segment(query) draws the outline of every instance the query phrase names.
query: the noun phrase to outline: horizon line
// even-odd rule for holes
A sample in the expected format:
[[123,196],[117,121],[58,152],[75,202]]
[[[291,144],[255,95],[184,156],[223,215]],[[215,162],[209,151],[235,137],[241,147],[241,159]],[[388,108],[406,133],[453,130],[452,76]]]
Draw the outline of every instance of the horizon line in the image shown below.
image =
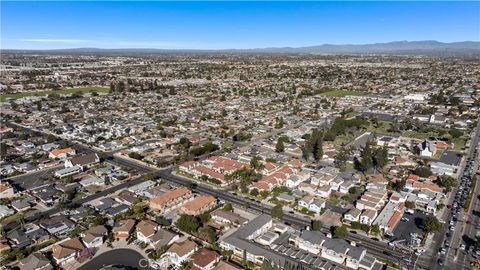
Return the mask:
[[0,51],[16,50],[35,51],[67,50],[91,49],[102,50],[159,50],[182,51],[217,51],[240,50],[251,50],[274,49],[294,49],[314,47],[330,45],[335,46],[355,46],[376,45],[381,44],[402,43],[429,42],[433,42],[445,44],[462,43],[466,43],[470,42],[475,43],[480,43],[480,40],[466,40],[446,42],[435,40],[396,40],[392,41],[385,42],[363,43],[325,43],[313,45],[295,46],[277,46],[261,47],[239,48],[221,48],[217,49],[209,48],[166,48],[144,47],[134,47],[136,46],[128,47],[67,47],[61,48],[39,49],[13,48],[0,48]]

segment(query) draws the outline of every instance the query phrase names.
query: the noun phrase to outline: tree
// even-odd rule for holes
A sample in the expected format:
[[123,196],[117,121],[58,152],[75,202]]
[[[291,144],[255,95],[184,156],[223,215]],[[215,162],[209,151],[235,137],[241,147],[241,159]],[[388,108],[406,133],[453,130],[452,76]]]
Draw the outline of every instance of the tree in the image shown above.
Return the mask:
[[246,192],[248,187],[251,183],[256,175],[255,171],[252,169],[245,167],[244,168],[234,171],[233,173],[226,176],[226,180],[229,181],[240,181],[240,188],[242,192]]
[[196,217],[189,215],[182,214],[175,224],[176,227],[181,230],[187,233],[190,233],[196,231],[199,227],[200,225]]
[[376,148],[374,151],[373,164],[378,168],[383,168],[388,162],[388,150],[386,146],[384,146],[380,148]]
[[381,230],[380,232],[380,227],[377,225],[373,225],[371,228],[371,232],[375,235],[376,235],[380,234]]
[[264,260],[261,266],[260,270],[273,270],[274,268],[272,266],[271,262],[268,260]]
[[410,209],[415,209],[416,207],[416,206],[415,202],[411,201],[406,201],[405,204],[406,207]]
[[350,158],[351,154],[351,149],[346,147],[342,146],[337,153],[337,154],[335,157],[335,164],[340,170],[344,170],[346,167],[347,163]]
[[142,220],[145,219],[148,208],[143,202],[137,202],[132,208],[132,214],[134,218],[138,220]]
[[320,231],[322,229],[323,225],[323,223],[319,220],[314,220],[312,224],[312,229],[316,231]]
[[334,236],[338,238],[344,238],[347,234],[347,228],[343,225],[339,226],[336,226],[334,229]]
[[148,181],[152,181],[156,179],[155,178],[154,174],[150,173],[146,173],[144,176],[144,179]]
[[7,153],[8,145],[2,142],[1,144],[0,142],[0,154],[1,156],[5,156]]
[[277,141],[276,146],[275,148],[276,152],[280,153],[284,152],[285,148],[283,140],[280,137]]
[[462,136],[463,134],[463,132],[459,130],[455,129],[450,129],[448,132],[452,138],[458,138]]
[[284,213],[283,212],[282,206],[283,205],[279,204],[275,206],[274,206],[271,211],[271,216],[275,218],[280,218],[282,217]]
[[356,187],[353,187],[349,188],[348,192],[351,194],[356,194],[357,192],[357,191]]
[[372,168],[373,166],[373,161],[372,159],[373,155],[370,141],[367,141],[367,142],[364,148],[362,149],[361,154],[360,166],[362,171],[365,172]]
[[412,152],[416,155],[420,155],[421,151],[419,147],[416,145],[415,145],[412,150]]
[[323,156],[323,140],[324,134],[316,129],[315,129],[312,134],[312,136],[311,136],[314,141],[313,144],[313,154],[314,158],[317,162],[321,160]]
[[440,231],[442,227],[441,223],[438,220],[438,219],[432,216],[428,216],[425,221],[424,228],[424,229],[427,234],[430,233]]
[[190,148],[191,144],[191,142],[187,139],[189,138],[182,137],[181,139],[180,137],[179,144],[185,149],[186,149]]
[[110,84],[109,94],[110,93],[116,92],[115,91],[115,85],[112,81]]
[[208,222],[211,218],[211,215],[207,212],[199,215],[198,214],[198,218],[200,222],[201,223],[203,224]]
[[255,170],[258,171],[258,170],[262,170],[264,166],[260,161],[261,161],[261,157],[255,156],[250,160],[250,167]]
[[259,191],[258,190],[254,188],[254,190],[253,188],[250,192],[250,195],[255,196],[255,197],[259,195]]
[[415,174],[421,177],[426,178],[432,175],[432,173],[430,169],[426,167],[422,166],[421,167],[417,167],[414,171]]
[[445,175],[440,177],[440,185],[445,188],[445,192],[447,193],[450,192],[455,185],[456,184],[456,180],[452,177]]
[[302,147],[302,157],[306,160],[308,160],[313,151],[313,146],[310,142],[310,140],[306,140],[305,143],[304,147]]
[[139,160],[143,159],[143,156],[140,154],[136,152],[130,152],[128,155],[130,158]]
[[234,211],[233,210],[233,208],[231,204],[228,203],[224,205],[223,210],[230,212]]

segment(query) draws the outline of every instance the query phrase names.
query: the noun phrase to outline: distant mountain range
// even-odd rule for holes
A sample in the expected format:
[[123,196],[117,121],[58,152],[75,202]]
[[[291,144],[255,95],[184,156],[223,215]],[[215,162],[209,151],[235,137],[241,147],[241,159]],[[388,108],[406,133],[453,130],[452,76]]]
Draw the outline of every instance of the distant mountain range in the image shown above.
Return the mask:
[[184,53],[234,53],[257,54],[381,54],[404,55],[421,55],[444,56],[480,56],[480,42],[469,41],[448,43],[444,43],[436,41],[396,41],[394,42],[357,45],[353,44],[340,45],[330,44],[325,44],[316,46],[300,47],[282,47],[242,49],[206,50],[200,50],[180,49],[176,50],[170,49],[156,49],[142,48],[120,49],[79,48],[71,49],[39,50],[31,50],[9,49],[2,50],[2,53],[62,54],[95,54],[118,55]]

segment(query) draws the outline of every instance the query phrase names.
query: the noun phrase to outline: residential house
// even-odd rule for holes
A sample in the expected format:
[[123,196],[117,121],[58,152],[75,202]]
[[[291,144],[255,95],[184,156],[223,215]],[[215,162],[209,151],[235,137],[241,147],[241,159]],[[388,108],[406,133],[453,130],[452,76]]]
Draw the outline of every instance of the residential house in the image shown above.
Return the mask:
[[145,243],[151,243],[150,239],[160,227],[160,225],[152,221],[147,219],[148,220],[143,220],[138,223],[136,227],[137,232],[136,232],[138,240]]
[[359,222],[362,224],[364,224],[370,226],[377,216],[377,211],[370,209],[365,209],[360,216]]
[[348,244],[345,240],[336,238],[334,238],[324,242],[323,244],[322,257],[323,257],[334,262],[342,265],[346,264],[346,261],[348,256],[348,252],[352,246]]
[[83,167],[77,165],[75,166],[65,168],[55,171],[54,175],[59,178],[62,178],[74,175],[83,171]]
[[362,211],[356,208],[353,208],[344,214],[343,218],[343,222],[349,224],[353,222],[358,222],[360,218]]
[[19,261],[16,265],[20,270],[49,270],[53,269],[53,267],[49,260],[41,253],[40,252],[36,252]]
[[54,159],[65,159],[69,156],[72,156],[76,154],[76,153],[75,149],[68,147],[69,148],[58,149],[60,148],[55,149],[50,152],[49,153],[49,158]]
[[87,248],[95,248],[100,246],[103,244],[105,236],[107,235],[107,229],[102,225],[99,225],[91,227],[89,229],[81,234],[82,240],[82,241]]
[[192,256],[192,270],[210,270],[214,269],[215,265],[220,261],[220,257],[218,253],[209,249],[205,248],[203,248],[203,249],[196,253]]
[[166,246],[170,245],[175,242],[179,239],[179,235],[178,235],[167,230],[162,228],[158,228],[156,232],[149,238],[147,243],[149,244],[151,248],[156,249]]
[[304,250],[316,255],[320,255],[324,244],[327,239],[323,233],[316,231],[303,230],[299,235],[293,236],[288,241],[298,248]]
[[13,187],[7,182],[4,181],[0,183],[0,198],[13,198],[15,195],[15,191]]
[[80,258],[85,252],[86,247],[82,243],[78,237],[75,237],[59,243],[52,246],[52,256],[56,264],[60,266],[64,266],[65,264],[74,262],[75,259]]
[[161,213],[171,208],[176,207],[183,202],[188,199],[192,196],[191,190],[185,187],[180,187],[172,191],[169,191],[160,196],[154,198],[150,200],[149,205],[152,210],[158,211]]
[[174,265],[178,267],[185,261],[189,260],[189,259],[194,253],[197,249],[197,244],[194,242],[189,240],[185,240],[181,242],[176,242],[172,244],[168,250],[162,255],[162,259],[168,259],[169,262]]
[[188,202],[182,205],[180,209],[180,213],[190,215],[199,215],[215,207],[217,201],[216,198],[210,195],[205,195],[207,196],[199,196]]
[[105,185],[105,180],[101,178],[95,177],[87,177],[79,182],[79,184],[83,187],[94,186],[92,185],[100,186]]
[[112,231],[116,239],[125,240],[127,240],[131,235],[134,230],[135,226],[135,220],[131,219],[125,219],[127,220],[122,220],[113,226]]
[[316,194],[321,197],[324,198],[328,198],[330,196],[331,192],[332,191],[331,186],[327,185],[323,185],[319,187],[318,187],[316,191]]
[[4,205],[0,205],[0,218],[3,218],[7,216],[13,215],[15,212],[14,210],[9,208],[8,206]]
[[12,208],[19,212],[27,210],[31,208],[35,203],[35,198],[34,198],[30,196],[26,197],[20,198],[11,202],[11,204]]
[[249,220],[236,213],[224,210],[220,208],[215,210],[210,213],[212,220],[213,220],[218,223],[238,226],[246,224]]
[[381,210],[383,206],[386,202],[388,194],[386,190],[385,189],[369,188],[367,186],[367,191],[361,196],[360,200],[356,200],[356,208],[360,209],[361,210],[367,209],[376,210]]
[[241,270],[242,268],[237,267],[233,265],[230,263],[223,261],[219,261],[219,262],[214,268],[214,270]]
[[41,222],[39,225],[43,228],[48,231],[49,234],[54,235],[58,237],[63,237],[67,236],[69,232],[75,228],[75,223],[63,215],[58,215],[60,216],[54,216]]
[[78,156],[76,156],[65,161],[65,168],[71,168],[69,167],[79,166],[83,168],[88,168],[100,162],[100,160],[99,156],[95,153],[91,153],[89,154]]

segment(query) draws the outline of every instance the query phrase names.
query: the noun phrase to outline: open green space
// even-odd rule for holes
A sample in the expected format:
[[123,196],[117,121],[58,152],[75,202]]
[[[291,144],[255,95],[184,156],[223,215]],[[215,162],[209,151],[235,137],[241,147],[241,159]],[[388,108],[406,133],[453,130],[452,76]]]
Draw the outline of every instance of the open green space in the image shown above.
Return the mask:
[[333,90],[331,91],[330,91],[323,93],[323,95],[333,97],[337,97],[354,96],[364,96],[369,94],[365,92],[356,91],[340,90]]
[[12,93],[2,94],[0,96],[0,102],[4,102],[8,99],[16,99],[24,97],[33,96],[47,96],[47,95],[56,93],[57,94],[62,94],[85,93],[90,93],[94,92],[101,93],[107,93],[109,92],[109,88],[103,87],[83,87],[81,88],[70,88],[58,90],[35,91],[29,92]]
[[353,131],[346,132],[345,134],[338,135],[333,142],[336,145],[345,145],[349,143],[365,132],[370,132],[383,135],[400,136],[411,138],[422,139],[426,139],[438,137],[439,138],[444,137],[451,138],[450,142],[454,144],[454,150],[459,151],[465,146],[466,141],[467,137],[465,134],[457,138],[452,138],[448,133],[448,129],[438,129],[432,130],[428,132],[420,132],[411,130],[400,133],[401,132],[394,132],[391,130],[393,123],[379,120],[377,124],[370,123],[368,127],[359,128]]

